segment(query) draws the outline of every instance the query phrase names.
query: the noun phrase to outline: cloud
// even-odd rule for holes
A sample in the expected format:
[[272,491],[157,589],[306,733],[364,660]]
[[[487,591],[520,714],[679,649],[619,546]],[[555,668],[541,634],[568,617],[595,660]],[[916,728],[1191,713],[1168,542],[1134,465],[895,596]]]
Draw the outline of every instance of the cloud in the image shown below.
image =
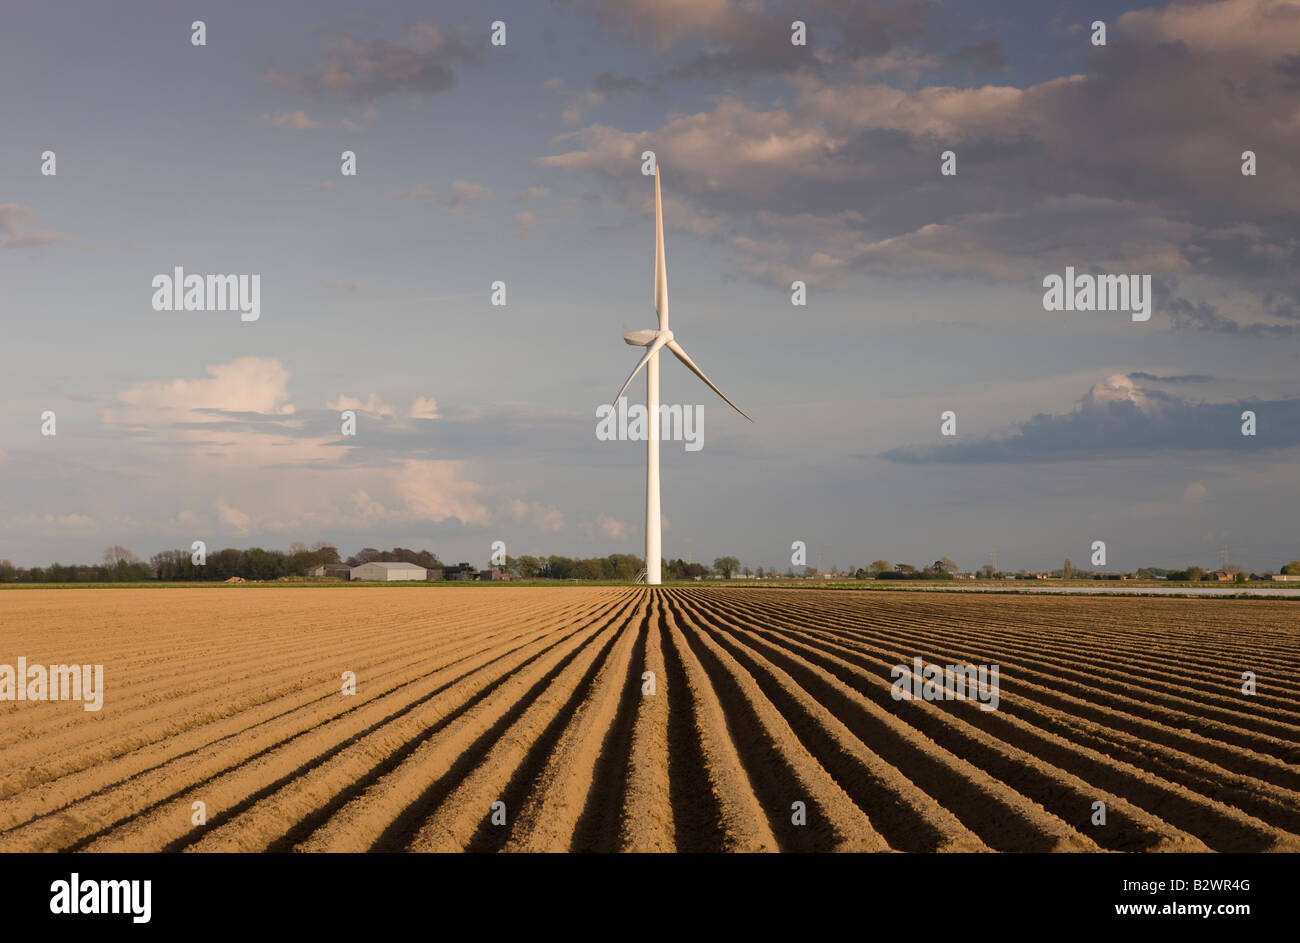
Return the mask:
[[[1163,275],[1164,306],[1175,329],[1259,339],[1290,337],[1300,322],[1300,291],[1294,278],[1300,249],[1290,217],[1300,210],[1300,121],[1292,120],[1300,16],[1293,0],[1224,0],[1214,3],[1183,3],[1126,14],[1113,24],[1111,45],[1088,59],[1089,72],[1048,78],[1034,84],[967,87],[884,82],[880,56],[899,58],[898,36],[928,36],[928,15],[913,3],[841,16],[815,4],[837,37],[827,68],[792,69],[784,76],[792,95],[755,105],[728,89],[705,111],[672,115],[661,126],[629,130],[598,123],[561,135],[541,163],[553,170],[606,177],[614,205],[638,210],[646,189],[638,171],[641,151],[654,150],[664,170],[666,193],[688,205],[737,250],[739,270],[758,280],[786,282],[800,270],[834,287],[848,287],[852,274],[948,274],[1015,280],[1063,267]],[[584,4],[602,26],[634,42],[670,47],[689,38],[734,50],[745,48],[746,26],[776,15],[770,6],[719,1],[682,11],[674,2],[593,3]],[[953,54],[951,61],[993,67],[1005,59],[997,45],[979,41]],[[1241,176],[1238,154],[1248,146],[1268,161],[1268,179]],[[939,153],[956,150],[959,176],[949,181],[938,178]],[[800,233],[785,224],[810,217],[835,223]],[[749,256],[745,249],[785,243],[784,253]],[[858,220],[841,216],[844,206],[871,207]],[[1231,290],[1237,298],[1222,310],[1212,299]]]
[[1127,374],[1129,379],[1173,384],[1196,383],[1203,383],[1212,381],[1214,377],[1210,375],[1198,374],[1170,375],[1164,376],[1139,371]]
[[989,40],[978,43],[963,46],[945,58],[947,64],[980,72],[998,72],[1007,70],[1008,63],[998,42],[994,40]]
[[258,357],[243,357],[228,363],[208,366],[205,377],[164,382],[144,381],[119,392],[116,406],[104,412],[106,422],[154,427],[179,422],[200,424],[220,421],[222,413],[241,413],[277,417],[292,416],[295,411],[287,390],[289,372],[278,359]]
[[434,199],[435,194],[431,191],[422,183],[417,183],[396,195],[395,199],[407,200],[430,201]]
[[455,181],[442,199],[443,204],[449,208],[454,208],[474,202],[491,191],[482,184],[464,181]]
[[48,245],[66,241],[67,236],[47,231],[27,232],[26,228],[33,215],[33,210],[29,207],[13,203],[0,204],[0,248],[15,248]]
[[582,529],[585,535],[589,538],[597,536],[613,540],[625,540],[632,534],[632,527],[626,522],[609,516],[601,512],[592,520],[583,522]]
[[394,408],[384,403],[375,392],[371,392],[365,401],[346,395],[341,395],[334,400],[326,403],[327,408],[336,411],[350,410],[361,411],[382,417],[391,418],[396,415]]
[[515,214],[514,220],[516,232],[521,235],[528,235],[537,224],[538,218],[536,213],[529,211],[521,211]]
[[86,515],[77,513],[57,514],[37,514],[31,512],[12,517],[6,522],[6,527],[16,532],[24,532],[32,534],[94,533],[97,529],[95,521]]
[[437,202],[449,209],[457,209],[473,203],[491,192],[488,188],[481,184],[464,181],[456,181],[444,192],[439,194],[431,190],[423,183],[417,183],[396,195],[395,199],[426,202]]
[[1239,320],[1221,314],[1218,307],[1205,301],[1193,302],[1181,297],[1172,297],[1163,303],[1170,311],[1175,328],[1193,328],[1218,334],[1245,337],[1289,338],[1295,334],[1297,326],[1262,323],[1243,324]]
[[[653,47],[660,56],[681,43],[689,48],[686,56],[657,75],[657,81],[689,81],[729,76],[744,77],[806,69],[823,70],[886,55],[901,45],[914,43],[930,32],[933,4],[923,0],[881,0],[871,3],[845,3],[841,0],[759,3],[752,0],[585,0],[579,5],[591,15],[599,27],[621,37],[625,42]],[[796,47],[790,41],[792,20],[805,20],[808,31],[808,46]]]
[[395,513],[387,515],[400,521],[410,517],[436,522],[454,519],[468,525],[485,524],[490,521],[490,514],[475,496],[482,491],[481,485],[467,479],[465,463],[454,461],[421,460],[411,459],[401,462],[389,472],[391,484],[402,504]]
[[248,535],[251,519],[249,515],[223,502],[218,502],[216,506],[220,521],[230,527],[237,533],[241,535]]
[[325,98],[368,101],[396,93],[430,93],[444,91],[454,84],[455,67],[479,62],[487,42],[486,34],[473,42],[444,32],[434,23],[426,22],[409,25],[398,42],[381,39],[366,41],[350,36],[340,38],[328,55],[324,64],[316,69],[297,75],[268,72],[265,80],[285,89],[308,91]]
[[267,114],[261,115],[259,119],[262,123],[284,130],[296,131],[311,130],[323,127],[322,123],[311,118],[303,111],[299,110],[291,113]]
[[409,418],[433,420],[440,418],[438,411],[437,403],[434,398],[421,396],[416,398],[412,404],[409,413]]
[[515,522],[526,523],[544,533],[559,533],[565,530],[565,518],[562,512],[554,506],[528,502],[518,499],[513,499],[508,503],[507,512]]
[[[1006,435],[928,445],[905,446],[884,452],[880,457],[901,464],[964,463],[994,463],[1102,459],[1161,454],[1172,451],[1240,453],[1300,447],[1300,398],[1270,401],[1254,400],[1214,403],[1193,403],[1162,392],[1138,387],[1129,376],[1117,373],[1092,386],[1073,411],[1065,414],[1037,414],[1018,424]],[[1242,412],[1249,410],[1257,413],[1259,433],[1254,436],[1242,436]]]

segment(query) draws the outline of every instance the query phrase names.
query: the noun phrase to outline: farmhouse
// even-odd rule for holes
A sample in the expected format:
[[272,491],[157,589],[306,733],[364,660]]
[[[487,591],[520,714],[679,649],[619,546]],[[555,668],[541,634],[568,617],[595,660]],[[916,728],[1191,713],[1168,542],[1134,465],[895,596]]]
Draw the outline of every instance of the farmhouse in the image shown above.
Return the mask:
[[395,562],[370,562],[350,569],[350,579],[354,581],[360,580],[369,581],[400,581],[407,580],[426,581],[426,568],[409,563]]
[[324,564],[310,569],[306,572],[308,577],[349,580],[352,568],[346,565],[347,564]]
[[462,562],[454,566],[448,566],[444,568],[444,579],[448,581],[474,581],[477,577],[477,571],[467,562]]

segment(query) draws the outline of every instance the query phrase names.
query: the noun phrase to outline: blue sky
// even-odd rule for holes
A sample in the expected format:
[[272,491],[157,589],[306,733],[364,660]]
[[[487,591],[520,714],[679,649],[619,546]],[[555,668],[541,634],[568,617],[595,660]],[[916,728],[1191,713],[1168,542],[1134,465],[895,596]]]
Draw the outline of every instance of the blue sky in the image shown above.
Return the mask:
[[[1294,497],[1300,430],[1295,262],[1300,249],[1300,3],[1242,0],[1171,5],[687,0],[572,0],[550,3],[346,3],[9,5],[0,34],[0,318],[0,555],[22,565],[93,559],[118,542],[144,556],[202,538],[211,546],[412,546],[483,564],[495,539],[516,554],[641,552],[645,446],[596,440],[595,415],[637,360],[620,334],[651,326],[652,194],[638,155],[653,148],[662,166],[673,330],[697,362],[756,422],[748,425],[673,360],[663,362],[663,400],[705,406],[704,449],[663,448],[665,555],[786,566],[795,539],[830,567],[951,556],[964,566],[1044,567],[1087,560],[1092,540],[1106,540],[1113,568],[1215,562],[1224,543],[1243,566],[1263,570],[1299,556]],[[1064,269],[1151,274],[1158,293],[1149,323],[1114,312],[1045,312],[1041,280]],[[189,272],[261,274],[262,316],[152,310],[150,280],[180,264]],[[339,411],[359,408],[357,437],[340,436]],[[809,47],[789,45],[791,20],[808,22]],[[506,46],[487,44],[492,19],[507,22]],[[1258,413],[1258,436],[1238,434],[1244,409]],[[789,304],[793,279],[807,281],[808,306]],[[939,153],[957,152],[958,175],[940,176]],[[939,436],[942,411],[956,411],[958,436]],[[1258,176],[1239,173],[1244,149],[1257,151]],[[357,176],[338,173],[343,149],[357,153]],[[507,282],[508,305],[488,303],[493,281]],[[191,21],[206,22],[207,46],[190,45]],[[1106,47],[1088,41],[1095,19],[1108,23]],[[56,151],[58,175],[39,174],[44,150]],[[57,436],[41,436],[42,411],[57,413]]]

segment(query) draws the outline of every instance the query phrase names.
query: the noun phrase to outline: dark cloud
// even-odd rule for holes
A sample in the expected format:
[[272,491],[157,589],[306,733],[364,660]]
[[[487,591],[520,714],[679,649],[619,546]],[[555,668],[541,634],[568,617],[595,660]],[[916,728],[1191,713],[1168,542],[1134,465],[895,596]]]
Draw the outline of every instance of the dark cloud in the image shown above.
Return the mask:
[[282,87],[311,91],[323,97],[355,101],[367,101],[398,92],[439,92],[452,87],[455,76],[454,67],[479,62],[487,43],[486,36],[471,41],[454,34],[445,34],[433,23],[420,23],[408,26],[399,42],[380,39],[367,41],[348,36],[339,39],[322,67],[299,75],[267,74],[267,80]]
[[[1095,385],[1069,414],[1036,414],[1005,436],[901,447],[884,452],[880,457],[901,464],[1046,462],[1080,459],[1109,459],[1151,455],[1175,451],[1198,452],[1252,453],[1300,446],[1300,398],[1271,401],[1246,400],[1227,403],[1192,403],[1158,391],[1139,390],[1122,375]],[[1258,423],[1256,436],[1241,435],[1243,411],[1254,411]]]
[[[853,72],[837,72],[835,56],[787,73],[795,94],[789,104],[761,108],[724,93],[711,113],[676,115],[661,128],[636,134],[594,124],[571,137],[577,149],[544,160],[555,167],[604,173],[636,187],[634,155],[652,147],[695,208],[718,221],[713,230],[741,251],[740,271],[769,282],[799,270],[824,284],[848,285],[843,276],[857,272],[905,275],[962,274],[1016,281],[1072,265],[1078,270],[1152,274],[1176,329],[1247,338],[1289,337],[1300,315],[1295,214],[1300,211],[1300,126],[1278,118],[1294,111],[1291,56],[1300,45],[1300,7],[1277,0],[1220,0],[1135,11],[1112,23],[1112,45],[1090,54],[1088,71],[1026,86],[891,85],[866,59]],[[588,6],[666,47],[704,36],[704,50],[688,48],[682,69],[755,68],[765,55],[784,56],[786,5],[708,4],[706,21],[691,24],[680,3],[645,0],[616,4],[594,1]],[[818,50],[838,46],[859,55],[899,54],[900,43],[928,37],[931,4],[846,5],[838,13],[828,0],[798,16],[819,30]],[[995,64],[1001,51],[987,42],[958,51],[963,62]],[[957,153],[958,177],[938,179],[939,154],[949,148]],[[1249,147],[1259,154],[1260,177],[1241,175],[1241,152]],[[1197,299],[1210,293],[1241,298],[1222,310]],[[854,219],[843,213],[844,207],[870,207]]]
[[998,42],[993,40],[988,40],[980,43],[964,46],[947,56],[945,60],[949,65],[978,72],[999,72],[1007,69],[1008,63]]
[[1196,329],[1218,334],[1252,338],[1272,338],[1279,339],[1293,337],[1297,329],[1293,326],[1256,323],[1244,324],[1230,317],[1220,314],[1218,307],[1205,301],[1193,302],[1181,297],[1172,297],[1165,302],[1165,307],[1169,310],[1173,325],[1177,329]]
[[1215,378],[1210,375],[1200,374],[1170,375],[1162,376],[1140,371],[1127,374],[1129,379],[1174,384],[1197,383],[1209,382]]
[[[560,0],[574,3],[591,15],[600,28],[620,36],[624,41],[669,50],[684,46],[680,59],[654,76],[654,83],[789,73],[796,70],[821,71],[888,54],[900,46],[920,40],[931,31],[934,5],[930,0],[877,0],[869,3],[834,0],[769,0],[765,3],[736,0],[695,4],[669,0]],[[792,24],[796,19],[806,23],[807,46],[791,44]]]

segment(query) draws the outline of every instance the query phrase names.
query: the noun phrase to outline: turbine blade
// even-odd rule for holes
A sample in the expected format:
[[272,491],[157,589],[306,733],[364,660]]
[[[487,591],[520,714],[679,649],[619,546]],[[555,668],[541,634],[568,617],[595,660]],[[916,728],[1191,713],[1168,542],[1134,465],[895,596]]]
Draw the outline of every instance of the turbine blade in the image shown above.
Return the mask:
[[647,349],[645,353],[619,391],[613,399],[613,407],[617,408],[618,401],[632,381],[649,360],[653,356],[666,344],[666,339],[661,335]]
[[691,359],[682,347],[674,340],[669,340],[666,345],[682,363],[696,375],[729,405],[749,421],[753,421],[747,414],[726,397],[718,387],[712,383],[702,371]]
[[655,219],[656,235],[654,285],[654,306],[658,316],[660,330],[667,330],[669,326],[669,311],[667,285],[659,169],[656,161],[655,174]]

